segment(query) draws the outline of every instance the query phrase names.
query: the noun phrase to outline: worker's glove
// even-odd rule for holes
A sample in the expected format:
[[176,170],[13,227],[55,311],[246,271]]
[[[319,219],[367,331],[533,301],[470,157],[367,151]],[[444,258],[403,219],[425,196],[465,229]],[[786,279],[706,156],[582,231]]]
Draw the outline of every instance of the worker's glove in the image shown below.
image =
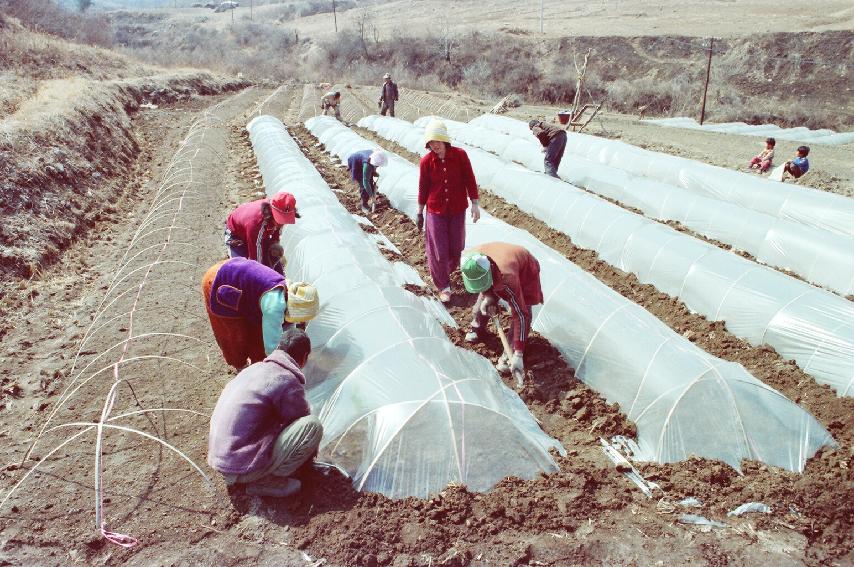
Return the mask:
[[465,335],[464,340],[468,343],[476,343],[483,342],[484,338],[483,335],[483,331],[479,328],[474,328]]
[[506,353],[503,353],[500,357],[495,366],[497,371],[502,374],[509,373],[511,368]]
[[416,226],[419,232],[423,231],[424,223],[424,217],[423,213],[418,213],[416,217]]
[[516,382],[516,386],[520,388],[523,384],[524,376],[524,368],[523,353],[519,351],[514,351],[513,355],[510,361],[510,370],[512,375]]
[[480,307],[480,313],[485,316],[490,317],[496,315],[498,311],[497,306],[497,299],[494,295],[490,294],[484,294],[481,300]]

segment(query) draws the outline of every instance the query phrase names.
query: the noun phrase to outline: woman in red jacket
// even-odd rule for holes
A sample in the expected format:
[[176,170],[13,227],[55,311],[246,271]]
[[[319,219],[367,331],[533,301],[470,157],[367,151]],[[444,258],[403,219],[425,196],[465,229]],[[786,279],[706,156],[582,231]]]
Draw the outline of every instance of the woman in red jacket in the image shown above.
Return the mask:
[[[420,160],[420,169],[417,223],[420,232],[426,226],[426,255],[431,276],[443,303],[449,302],[451,298],[450,275],[460,264],[461,254],[465,244],[465,212],[471,199],[471,221],[476,222],[480,218],[477,185],[470,161],[465,151],[451,145],[446,126],[443,122],[434,119],[425,130],[425,145],[430,151]],[[424,213],[425,206],[427,210],[426,223]]]
[[284,266],[281,246],[279,242],[283,225],[295,223],[295,219],[300,217],[296,211],[296,199],[291,193],[280,192],[269,199],[261,199],[240,205],[230,213],[226,221],[225,240],[231,258],[242,257],[254,260],[283,274]]

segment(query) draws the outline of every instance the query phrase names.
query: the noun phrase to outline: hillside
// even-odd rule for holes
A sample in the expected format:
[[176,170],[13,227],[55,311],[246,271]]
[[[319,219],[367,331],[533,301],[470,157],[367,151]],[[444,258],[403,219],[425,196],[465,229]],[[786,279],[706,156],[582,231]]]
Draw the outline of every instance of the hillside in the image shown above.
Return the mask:
[[[109,50],[71,43],[26,29],[15,20],[0,16],[0,61],[4,70],[0,91],[0,174],[5,198],[0,206],[6,221],[0,229],[0,274],[31,276],[58,259],[59,251],[84,234],[88,227],[103,216],[125,190],[124,183],[139,150],[131,118],[142,103],[156,103],[188,99],[195,95],[225,92],[246,86],[242,82],[223,78],[198,70],[167,70],[135,61]],[[8,292],[7,283],[0,292],[4,297]]]
[[[669,29],[653,28],[621,7],[608,17],[615,24],[632,21],[632,26],[609,37],[592,20],[573,33],[571,28],[558,28],[541,35],[528,28],[501,24],[505,8],[500,3],[474,28],[464,14],[413,27],[416,32],[403,38],[401,28],[392,31],[392,12],[408,22],[419,22],[418,2],[404,5],[387,4],[342,11],[338,16],[339,34],[328,32],[329,13],[296,18],[282,17],[284,5],[260,6],[251,21],[243,6],[232,14],[216,14],[204,9],[108,12],[118,43],[143,61],[212,67],[262,80],[300,80],[371,84],[388,71],[404,86],[429,90],[451,90],[496,99],[511,92],[522,95],[529,103],[567,104],[574,97],[576,64],[589,48],[592,54],[583,96],[584,102],[605,102],[606,109],[634,113],[643,106],[647,115],[677,116],[697,113],[702,95],[708,52],[708,38],[692,35],[692,21],[699,21],[712,4],[703,3],[691,17],[683,13],[690,5],[675,7],[683,25]],[[775,122],[784,125],[846,129],[854,124],[854,114],[847,110],[854,102],[854,30],[842,17],[830,32],[803,14],[779,26],[759,27],[749,35],[737,36],[728,28],[703,27],[706,33],[721,33],[724,37],[715,41],[706,118],[715,121]],[[577,17],[582,23],[598,16],[584,12]]]

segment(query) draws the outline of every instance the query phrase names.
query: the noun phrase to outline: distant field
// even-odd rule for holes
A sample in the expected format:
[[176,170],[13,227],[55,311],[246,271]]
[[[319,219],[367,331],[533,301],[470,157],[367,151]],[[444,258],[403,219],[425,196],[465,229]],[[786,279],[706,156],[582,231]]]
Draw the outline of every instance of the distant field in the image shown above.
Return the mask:
[[[576,0],[544,0],[543,5],[543,28],[545,36],[554,37],[574,35],[597,36],[677,35],[729,37],[759,33],[843,30],[854,30],[854,4],[844,0],[821,0],[809,3],[808,7],[768,0],[737,1],[729,0],[667,0],[657,1],[613,0],[601,2],[591,2]],[[540,35],[540,2],[533,0],[524,1],[496,0],[453,2],[438,2],[434,0],[398,0],[390,2],[357,2],[364,7],[338,13],[338,30],[354,28],[359,12],[370,9],[373,24],[383,36],[403,34],[412,35],[449,28],[458,33],[471,31],[488,32],[502,31],[519,35]],[[299,32],[317,37],[334,33],[333,15],[327,13],[301,18],[298,23]],[[194,18],[202,14],[207,15],[209,23],[219,26],[229,25],[233,16],[229,13],[214,14],[211,10],[199,8],[169,9],[182,17]],[[253,15],[260,19],[274,18],[284,5],[300,2],[255,6]],[[250,15],[250,0],[244,0],[234,14],[235,19]]]

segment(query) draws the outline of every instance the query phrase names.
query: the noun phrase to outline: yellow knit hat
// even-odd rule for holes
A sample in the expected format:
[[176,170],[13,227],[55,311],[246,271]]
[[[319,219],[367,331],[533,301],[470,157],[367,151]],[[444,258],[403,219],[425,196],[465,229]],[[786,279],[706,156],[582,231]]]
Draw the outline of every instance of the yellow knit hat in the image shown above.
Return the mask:
[[291,282],[288,286],[288,291],[287,308],[285,320],[291,323],[301,323],[306,322],[316,317],[319,309],[319,299],[317,291],[313,285],[303,282]]
[[447,127],[443,121],[433,119],[425,129],[424,136],[425,147],[430,141],[438,141],[450,143],[451,141],[448,132]]

